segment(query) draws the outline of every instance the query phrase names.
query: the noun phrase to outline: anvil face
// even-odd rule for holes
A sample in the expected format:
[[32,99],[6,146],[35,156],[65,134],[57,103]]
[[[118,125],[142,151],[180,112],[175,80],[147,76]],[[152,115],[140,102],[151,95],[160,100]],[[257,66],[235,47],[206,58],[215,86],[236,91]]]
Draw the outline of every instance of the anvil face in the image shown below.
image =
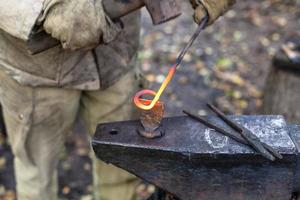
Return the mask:
[[[271,162],[265,159],[248,147],[238,143],[208,128],[196,121],[188,117],[181,117],[165,118],[162,123],[165,134],[162,138],[154,139],[147,139],[137,135],[137,129],[140,125],[140,121],[119,122],[99,125],[93,140],[93,147],[99,159],[122,168],[155,185],[175,195],[182,200],[244,199],[270,199],[274,200],[288,199],[293,191],[296,168],[297,156],[298,152],[293,142],[289,136],[288,129],[284,119],[280,116],[232,116],[231,118],[248,128],[262,140],[280,152],[285,158]],[[230,130],[222,121],[214,117],[208,117],[209,120]]]

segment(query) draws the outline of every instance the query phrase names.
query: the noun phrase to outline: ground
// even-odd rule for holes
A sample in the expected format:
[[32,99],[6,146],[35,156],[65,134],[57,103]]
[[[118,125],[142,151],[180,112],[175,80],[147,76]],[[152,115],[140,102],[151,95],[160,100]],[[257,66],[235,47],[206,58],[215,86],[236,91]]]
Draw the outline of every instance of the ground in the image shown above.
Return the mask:
[[[180,115],[183,108],[196,111],[200,114],[206,114],[205,103],[210,102],[214,103],[228,113],[239,114],[257,114],[262,104],[262,98],[264,85],[272,57],[283,42],[291,37],[300,37],[300,0],[253,0],[251,1],[239,1],[237,5],[216,23],[201,34],[185,58],[183,63],[162,98],[166,105],[166,116]],[[186,43],[196,26],[192,21],[191,15],[192,11],[188,3],[183,2],[183,16],[169,23],[153,27],[147,13],[143,11],[141,42],[141,46],[139,54],[139,62],[151,89],[157,89],[167,73],[170,66],[174,63],[177,53]],[[89,144],[84,130],[79,123],[73,134],[66,143],[66,153],[62,157],[59,167],[59,180],[60,196],[72,200],[90,200],[92,191],[91,162],[88,157],[89,151]],[[13,172],[12,155],[6,140],[1,136],[0,155],[0,200],[15,200],[15,185]]]

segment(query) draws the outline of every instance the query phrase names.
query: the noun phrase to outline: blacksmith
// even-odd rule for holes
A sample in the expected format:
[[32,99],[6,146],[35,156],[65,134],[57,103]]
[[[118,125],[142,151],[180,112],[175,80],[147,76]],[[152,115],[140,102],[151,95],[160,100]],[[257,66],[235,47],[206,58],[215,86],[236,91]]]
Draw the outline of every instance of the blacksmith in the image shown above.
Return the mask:
[[[101,0],[1,0],[0,7],[0,100],[3,107],[4,117],[9,139],[14,155],[14,163],[17,186],[17,196],[19,200],[57,200],[56,168],[59,155],[67,135],[71,132],[76,116],[80,115],[84,121],[89,133],[93,134],[98,123],[104,122],[130,119],[134,114],[131,99],[132,95],[138,90],[139,82],[139,76],[136,69],[136,56],[139,44],[140,24],[140,12],[135,12],[123,18],[124,30],[114,24],[104,11]],[[108,200],[129,200],[136,199],[135,189],[139,181],[136,177],[114,167],[93,159],[95,199]],[[62,43],[62,45],[33,56],[27,53],[25,41],[29,38],[33,28],[38,25]],[[195,10],[195,21],[199,21],[208,12],[211,25],[235,0],[190,0]]]

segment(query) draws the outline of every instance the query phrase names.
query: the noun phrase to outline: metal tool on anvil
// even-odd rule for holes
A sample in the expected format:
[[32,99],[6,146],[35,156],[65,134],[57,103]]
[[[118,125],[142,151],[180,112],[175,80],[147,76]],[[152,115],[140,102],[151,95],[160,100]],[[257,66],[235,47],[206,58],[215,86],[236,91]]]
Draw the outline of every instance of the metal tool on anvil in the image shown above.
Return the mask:
[[204,118],[200,116],[189,111],[183,110],[183,114],[184,113],[198,121],[202,123],[208,127],[213,129],[237,141],[241,143],[249,146],[256,150],[259,153],[264,157],[272,161],[274,161],[276,157],[277,158],[282,159],[282,155],[281,155],[273,148],[267,144],[260,141],[260,139],[248,129],[245,127],[235,122],[230,119],[222,112],[217,108],[211,104],[207,104],[208,108],[209,108],[215,113],[229,126],[235,131],[239,134],[238,135],[233,133],[232,131],[228,131],[208,121]]
[[[136,137],[136,131],[140,121],[127,121],[102,124],[98,125],[97,130],[92,141],[93,148],[98,158],[104,161],[115,165],[126,170],[166,191],[170,192],[182,200],[217,200],[221,199],[240,200],[261,200],[265,199],[280,200],[290,199],[292,192],[300,192],[300,125],[288,125],[282,116],[227,116],[232,120],[247,128],[263,142],[269,145],[281,154],[284,158],[271,162],[263,158],[253,149],[215,131],[187,116],[164,118],[162,122],[165,135],[159,139],[151,140],[141,137]],[[225,122],[218,117],[205,115],[205,119],[224,129],[228,128]]]
[[[160,24],[166,22],[175,18],[181,15],[181,10],[179,4],[176,0],[129,0],[131,1],[125,0],[103,0],[103,5],[106,12],[110,18],[114,20],[118,20],[122,17],[135,11],[145,6],[147,9],[152,19],[154,25]],[[45,32],[40,30],[40,27],[36,27],[37,31],[31,34],[30,38],[27,42],[27,49],[30,54],[36,54],[47,50],[60,44],[60,42]]]

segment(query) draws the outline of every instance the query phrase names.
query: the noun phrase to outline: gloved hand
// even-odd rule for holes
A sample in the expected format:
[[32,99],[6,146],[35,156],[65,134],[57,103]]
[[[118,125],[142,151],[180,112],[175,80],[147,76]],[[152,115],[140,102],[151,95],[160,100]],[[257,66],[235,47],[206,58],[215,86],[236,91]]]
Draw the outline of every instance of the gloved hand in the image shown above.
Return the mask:
[[208,24],[212,24],[217,18],[226,12],[229,8],[231,6],[235,3],[235,0],[190,0],[190,1],[192,5],[195,10],[194,17],[195,22],[198,23],[200,22],[202,18],[206,16],[207,13],[209,17],[209,19]]
[[38,23],[42,24],[43,22],[43,27],[47,33],[51,34],[55,38],[61,41],[63,48],[68,49],[75,50],[81,48],[85,48],[87,49],[96,47],[101,42],[107,43],[113,40],[116,36],[118,32],[118,28],[114,24],[106,15],[103,8],[102,4],[102,0],[44,0],[44,7],[42,15],[38,18]]

